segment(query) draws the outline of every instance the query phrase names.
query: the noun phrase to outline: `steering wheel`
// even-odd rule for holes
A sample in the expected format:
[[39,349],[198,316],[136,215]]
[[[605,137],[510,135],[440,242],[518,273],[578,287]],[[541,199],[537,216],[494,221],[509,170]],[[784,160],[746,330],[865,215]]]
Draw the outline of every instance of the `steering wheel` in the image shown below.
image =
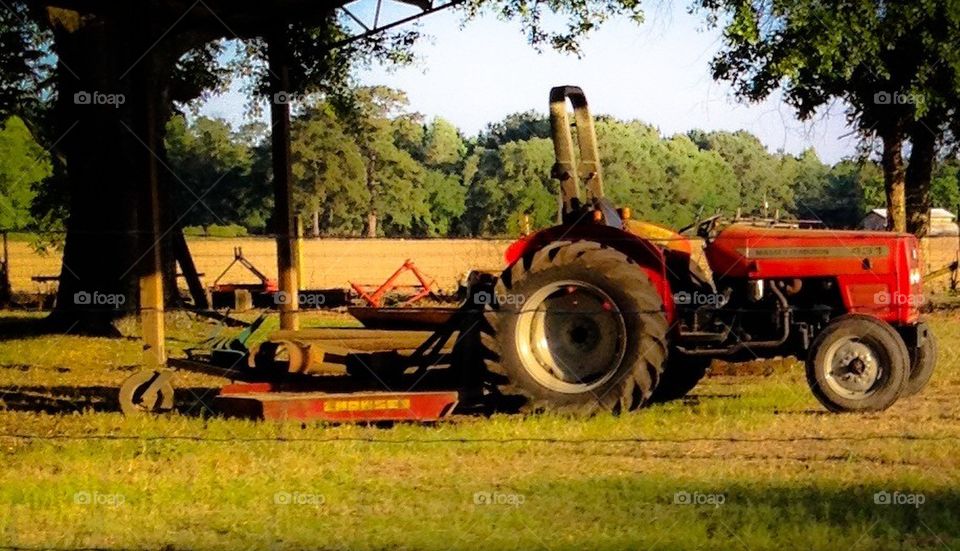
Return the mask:
[[718,220],[722,218],[722,214],[716,214],[705,219],[693,223],[681,229],[677,232],[683,234],[695,229],[694,234],[702,238],[707,238],[716,225]]
[[722,218],[722,214],[716,214],[701,221],[696,224],[696,236],[706,239],[709,238],[712,232],[716,226],[718,221]]

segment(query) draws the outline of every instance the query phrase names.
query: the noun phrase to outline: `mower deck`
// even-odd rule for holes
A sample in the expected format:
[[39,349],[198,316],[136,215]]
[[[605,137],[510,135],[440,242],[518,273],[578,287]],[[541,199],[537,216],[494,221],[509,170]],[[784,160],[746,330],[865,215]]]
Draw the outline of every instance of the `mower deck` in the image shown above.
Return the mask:
[[288,391],[270,383],[228,384],[214,400],[215,408],[227,416],[265,420],[327,421],[331,422],[436,421],[448,415],[458,403],[458,393],[453,391],[408,392],[351,392],[347,393],[313,392],[296,392]]
[[[263,321],[261,317],[235,337],[209,340],[204,347],[188,350],[189,358],[172,360],[175,369],[182,369],[231,379],[233,383],[224,386],[214,401],[214,409],[228,416],[268,420],[326,421],[333,422],[435,421],[449,415],[460,401],[461,377],[444,368],[451,365],[458,313],[446,313],[445,323],[433,331],[392,331],[364,328],[320,328],[272,331],[265,340],[249,349],[246,344]],[[172,408],[172,389],[167,389],[172,371],[163,375],[148,373],[132,380],[126,410],[151,410],[162,403]]]

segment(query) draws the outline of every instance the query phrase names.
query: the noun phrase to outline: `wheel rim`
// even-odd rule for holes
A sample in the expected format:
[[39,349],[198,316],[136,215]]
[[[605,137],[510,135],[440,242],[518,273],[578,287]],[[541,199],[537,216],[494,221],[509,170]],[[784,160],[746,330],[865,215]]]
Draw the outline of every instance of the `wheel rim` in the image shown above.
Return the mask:
[[609,295],[597,287],[583,281],[565,280],[551,283],[539,289],[526,300],[518,316],[516,330],[519,358],[525,370],[540,384],[554,391],[573,394],[586,392],[605,384],[616,372],[625,354],[626,328],[623,315]]
[[826,384],[836,393],[847,398],[862,398],[871,394],[882,376],[883,370],[880,364],[878,351],[871,345],[854,337],[847,337],[832,344],[826,352],[824,359]]
[[160,375],[156,372],[144,370],[130,376],[121,386],[119,396],[121,410],[124,414],[131,415],[142,413],[170,411],[173,406],[173,388],[169,381],[160,384],[155,393],[148,394],[147,391]]

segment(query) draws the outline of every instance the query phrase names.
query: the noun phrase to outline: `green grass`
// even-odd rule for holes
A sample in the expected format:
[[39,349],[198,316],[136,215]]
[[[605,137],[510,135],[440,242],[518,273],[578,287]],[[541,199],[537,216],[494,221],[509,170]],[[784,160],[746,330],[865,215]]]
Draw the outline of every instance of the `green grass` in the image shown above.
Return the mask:
[[[787,360],[707,379],[688,400],[653,407],[618,418],[569,419],[557,416],[460,417],[431,426],[402,424],[389,428],[291,423],[261,423],[182,414],[128,419],[113,411],[114,389],[139,363],[139,341],[36,335],[0,341],[0,462],[0,542],[9,546],[48,548],[251,549],[654,549],[947,549],[960,547],[960,470],[960,364],[957,359],[960,329],[951,313],[931,316],[942,346],[938,373],[924,395],[903,400],[881,415],[834,415],[824,413],[805,387],[801,366]],[[210,325],[188,319],[173,322],[168,343],[174,355],[212,330]],[[176,379],[182,402],[215,390],[223,380],[182,372]],[[875,504],[876,492],[923,497],[920,506]],[[686,492],[702,504],[676,503],[678,492]],[[314,324],[343,324],[342,319],[326,317]]]

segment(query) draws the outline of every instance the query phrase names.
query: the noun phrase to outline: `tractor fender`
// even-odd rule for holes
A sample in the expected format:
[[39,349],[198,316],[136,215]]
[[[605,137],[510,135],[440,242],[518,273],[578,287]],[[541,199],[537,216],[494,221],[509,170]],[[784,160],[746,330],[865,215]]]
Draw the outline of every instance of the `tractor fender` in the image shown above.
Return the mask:
[[673,323],[675,312],[675,305],[667,274],[666,260],[663,251],[649,240],[614,227],[597,224],[577,224],[556,226],[535,232],[521,238],[510,245],[504,255],[508,267],[519,261],[529,262],[536,251],[551,243],[559,241],[591,241],[599,243],[619,251],[638,264],[639,268],[645,272],[657,289],[662,299],[668,323]]

